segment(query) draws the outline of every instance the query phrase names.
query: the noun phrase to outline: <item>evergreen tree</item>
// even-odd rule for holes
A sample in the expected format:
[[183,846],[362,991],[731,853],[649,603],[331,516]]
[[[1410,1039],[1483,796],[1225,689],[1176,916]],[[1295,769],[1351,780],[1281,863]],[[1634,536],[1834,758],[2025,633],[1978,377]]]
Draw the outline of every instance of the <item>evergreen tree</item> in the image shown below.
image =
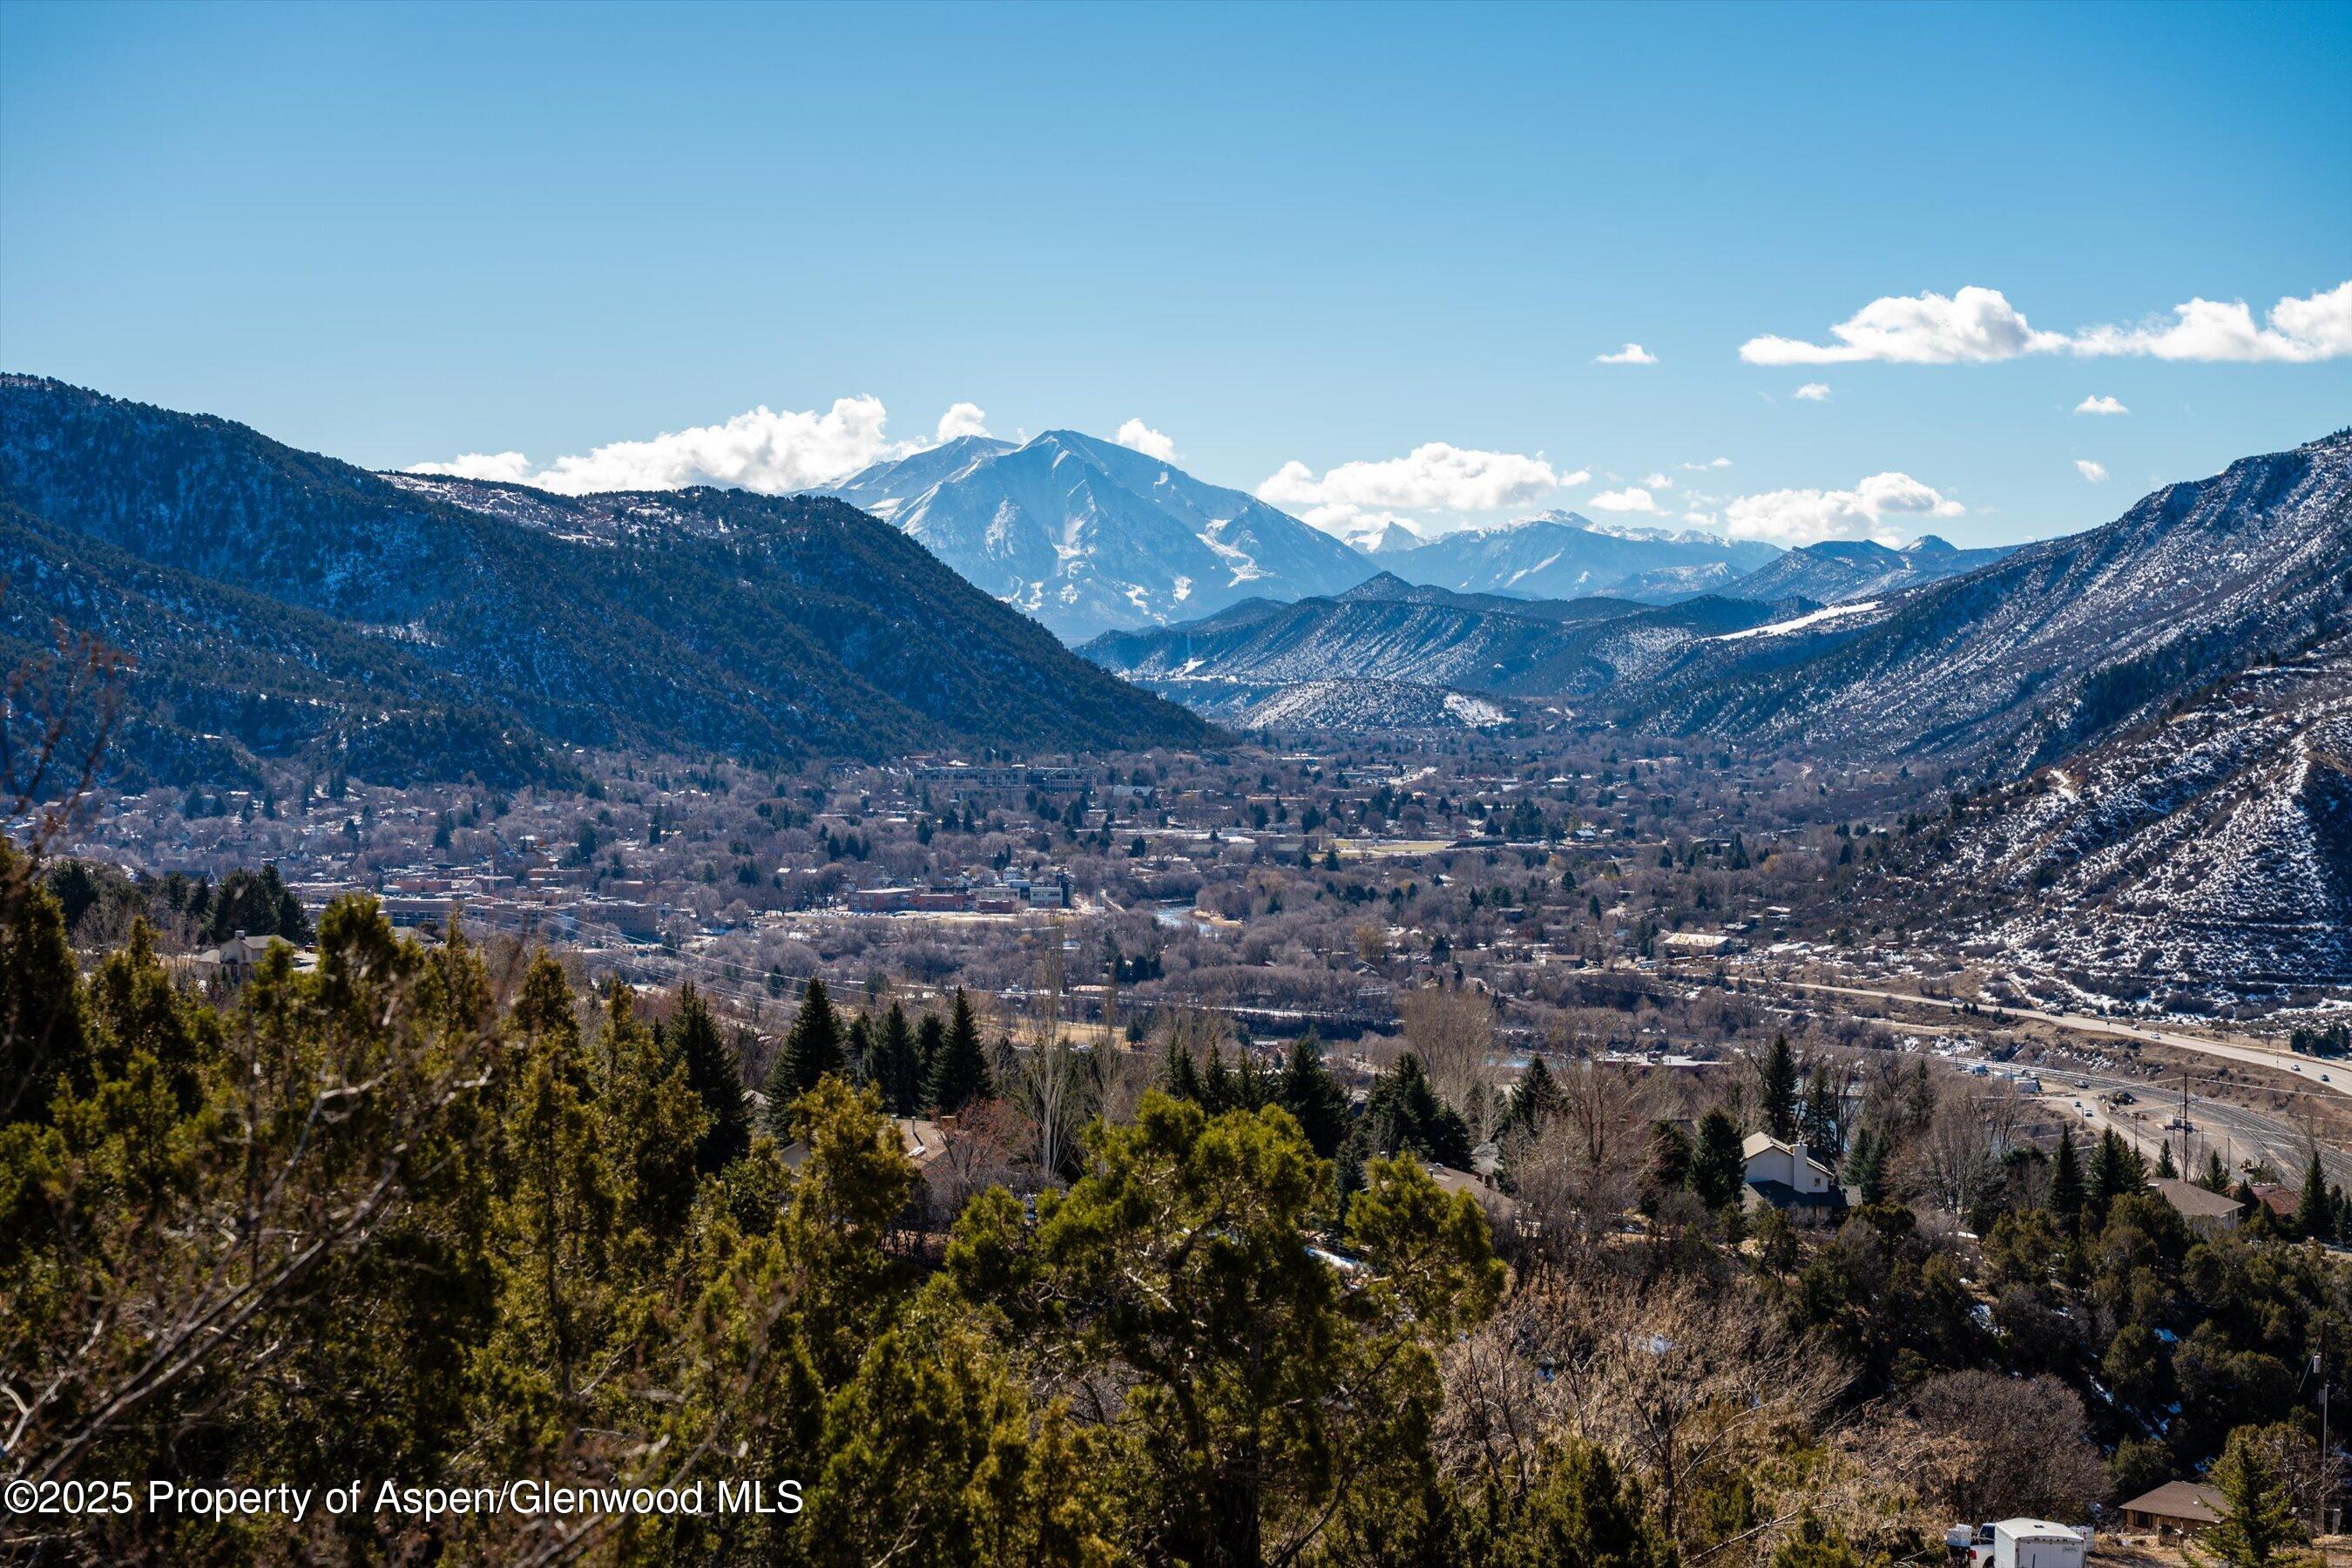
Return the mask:
[[1817,1067],[1807,1075],[1805,1092],[1799,1117],[1799,1129],[1810,1152],[1828,1163],[1835,1163],[1843,1153],[1839,1131],[1843,1093],[1825,1070]]
[[1745,1159],[1738,1125],[1727,1112],[1718,1108],[1708,1110],[1700,1121],[1696,1146],[1692,1157],[1688,1180],[1690,1188],[1710,1210],[1720,1210],[1739,1199],[1745,1182]]
[[1786,1036],[1777,1034],[1759,1068],[1759,1109],[1765,1131],[1782,1142],[1794,1142],[1799,1135],[1798,1096],[1799,1071],[1793,1053]]
[[2117,1199],[2144,1189],[2146,1182],[2145,1160],[2111,1128],[2106,1129],[2095,1149],[2086,1197],[2088,1227],[2095,1234],[2105,1227],[2107,1212]]
[[873,1058],[876,1037],[872,1024],[866,1014],[858,1014],[851,1019],[844,1035],[843,1054],[846,1075],[854,1085],[862,1087],[873,1082]]
[[1515,1494],[1494,1482],[1485,1506],[1473,1515],[1469,1537],[1457,1555],[1457,1560],[1506,1568],[1668,1568],[1677,1560],[1672,1546],[1650,1520],[1640,1488],[1630,1476],[1621,1476],[1601,1446],[1570,1436],[1544,1455],[1545,1463],[1534,1484]]
[[992,1079],[968,994],[960,986],[956,992],[943,1044],[928,1089],[929,1099],[940,1113],[958,1113],[973,1101],[993,1097]]
[[2199,1178],[2199,1184],[2216,1194],[2225,1193],[2230,1185],[2228,1173],[2219,1151],[2210,1151],[2204,1173]]
[[1212,1036],[1198,1077],[1200,1104],[1211,1116],[1216,1115],[1234,1106],[1234,1087],[1224,1062],[1220,1040]]
[[2170,1142],[2168,1140],[2160,1146],[2156,1175],[2160,1179],[2177,1179],[2180,1173],[2173,1158]]
[[1559,1090],[1541,1054],[1534,1054],[1514,1091],[1506,1124],[1507,1129],[1531,1137],[1539,1135],[1559,1104]]
[[1367,1100],[1363,1124],[1371,1151],[1385,1156],[1405,1152],[1459,1171],[1470,1168],[1472,1152],[1466,1122],[1435,1093],[1418,1054],[1407,1050],[1391,1068],[1375,1079]]
[[939,1014],[927,1012],[916,1028],[917,1074],[914,1096],[919,1109],[927,1109],[933,1103],[929,1097],[929,1086],[946,1048],[946,1025]]
[[822,978],[811,978],[804,999],[771,1071],[765,1088],[769,1125],[780,1143],[790,1142],[791,1104],[829,1073],[839,1075],[844,1066],[840,1026]]
[[2305,1237],[2325,1241],[2332,1239],[2336,1229],[2333,1220],[2334,1209],[2319,1152],[2315,1144],[2310,1153],[2295,1217],[2299,1233]]
[[751,1134],[750,1108],[736,1052],[724,1041],[698,990],[689,982],[681,987],[678,1010],[671,1030],[688,1083],[710,1121],[696,1149],[696,1164],[700,1173],[713,1174],[748,1152]]
[[895,1116],[912,1116],[919,1110],[922,1081],[920,1051],[902,1005],[894,1001],[876,1032],[869,1078],[880,1093],[886,1111]]
[[1694,1152],[1691,1139],[1673,1121],[1662,1119],[1654,1121],[1646,1137],[1643,1204],[1644,1212],[1654,1212],[1656,1200],[1666,1194],[1686,1188]]
[[2207,1479],[2221,1497],[2220,1519],[2199,1538],[2198,1548],[2229,1568],[2264,1568],[2299,1560],[2293,1548],[2306,1537],[2293,1510],[2290,1490],[2252,1426],[2233,1429]]
[[0,834],[0,1122],[16,1116],[45,1122],[54,1094],[62,1087],[87,1093],[89,1084],[82,1017],[75,998],[79,972],[58,900],[33,875],[30,867],[5,836]]
[[1175,1099],[1197,1104],[1205,1104],[1207,1093],[1200,1068],[1181,1037],[1172,1035],[1168,1045],[1165,1072],[1167,1092]]
[[1245,1044],[1236,1051],[1237,1059],[1228,1080],[1226,1108],[1255,1111],[1275,1102],[1278,1080],[1269,1076]]
[[1320,1042],[1312,1028],[1294,1040],[1276,1092],[1278,1100],[1298,1122],[1319,1158],[1333,1159],[1348,1138],[1351,1121],[1346,1089],[1324,1062]]
[[1885,1141],[1865,1128],[1855,1135],[1843,1163],[1843,1184],[1856,1189],[1856,1195],[1861,1205],[1869,1205],[1884,1203],[1887,1195],[1886,1164],[1887,1153]]
[[2048,1207],[2059,1222],[2061,1229],[2072,1235],[2079,1226],[2085,1199],[2084,1182],[2069,1129],[2063,1128],[2054,1161],[2048,1197]]
[[633,1262],[650,1268],[667,1258],[685,1229],[699,1178],[696,1157],[710,1121],[689,1084],[686,1065],[670,1040],[636,1016],[632,989],[616,982],[608,995],[604,1022],[604,1059],[610,1065],[597,1097],[597,1109],[607,1121],[606,1145],[613,1150],[623,1208],[620,1241]]

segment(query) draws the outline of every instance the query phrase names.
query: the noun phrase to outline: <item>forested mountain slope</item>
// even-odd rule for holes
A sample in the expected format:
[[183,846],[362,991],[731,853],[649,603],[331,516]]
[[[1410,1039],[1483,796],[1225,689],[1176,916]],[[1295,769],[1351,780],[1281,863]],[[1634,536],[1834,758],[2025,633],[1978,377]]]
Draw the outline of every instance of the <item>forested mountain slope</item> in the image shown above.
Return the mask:
[[[701,489],[642,496],[562,498],[512,487],[411,483],[287,447],[230,421],[149,408],[37,377],[0,377],[0,497],[41,521],[12,530],[0,569],[36,606],[73,620],[84,591],[76,572],[119,580],[126,559],[173,569],[207,607],[214,642],[205,657],[220,710],[268,713],[277,679],[239,651],[268,646],[303,611],[333,622],[299,621],[316,679],[366,687],[372,704],[450,714],[469,705],[512,717],[537,741],[765,755],[983,745],[1018,750],[1184,742],[1206,733],[1199,721],[1076,659],[1043,629],[966,584],[914,542],[840,501]],[[221,742],[264,756],[289,745],[342,744],[371,707],[330,702],[326,721],[305,740],[269,719],[238,719]],[[113,631],[154,653],[173,636],[148,580],[111,597]],[[472,746],[425,741],[418,753],[383,760],[406,774],[457,774],[474,763]],[[156,714],[167,685],[142,670],[131,686],[134,707]]]

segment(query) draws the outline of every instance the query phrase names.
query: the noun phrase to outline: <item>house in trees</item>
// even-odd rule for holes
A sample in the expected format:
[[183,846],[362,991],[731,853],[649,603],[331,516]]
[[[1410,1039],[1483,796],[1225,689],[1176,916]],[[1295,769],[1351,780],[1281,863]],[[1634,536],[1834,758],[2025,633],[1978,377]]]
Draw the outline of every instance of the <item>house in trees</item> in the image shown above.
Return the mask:
[[2215,1488],[2186,1480],[2172,1480],[2123,1504],[2120,1510],[2126,1530],[2175,1538],[2192,1538],[2219,1521],[2223,1501]]
[[2149,1188],[2176,1209],[2189,1230],[2201,1236],[2237,1228],[2243,1208],[2239,1200],[2225,1194],[2215,1193],[2194,1183],[2175,1178],[2163,1178],[2151,1181]]
[[1785,1209],[1825,1209],[1842,1207],[1848,1202],[1832,1169],[1811,1157],[1803,1142],[1785,1142],[1761,1131],[1749,1135],[1742,1145],[1744,1166],[1744,1200],[1750,1209],[1764,1205]]

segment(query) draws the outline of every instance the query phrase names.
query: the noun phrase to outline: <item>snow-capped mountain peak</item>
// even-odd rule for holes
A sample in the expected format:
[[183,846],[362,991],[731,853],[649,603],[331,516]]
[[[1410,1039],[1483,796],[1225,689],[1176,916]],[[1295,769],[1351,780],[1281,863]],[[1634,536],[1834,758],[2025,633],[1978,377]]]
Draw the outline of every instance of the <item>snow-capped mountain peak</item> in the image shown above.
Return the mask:
[[1343,590],[1372,572],[1350,546],[1238,490],[1205,483],[1159,458],[1073,430],[1054,428],[1019,445],[976,437],[867,468],[828,491],[899,527],[973,583],[1076,641],[1108,629],[1147,626],[1210,614],[1244,597],[1294,598]]

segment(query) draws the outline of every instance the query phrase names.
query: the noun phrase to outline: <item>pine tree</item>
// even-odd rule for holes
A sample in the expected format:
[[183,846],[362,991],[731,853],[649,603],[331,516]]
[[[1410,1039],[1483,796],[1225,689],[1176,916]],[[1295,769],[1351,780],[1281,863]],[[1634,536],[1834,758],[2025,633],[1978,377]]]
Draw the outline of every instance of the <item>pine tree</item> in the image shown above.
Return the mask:
[[2334,1211],[2319,1152],[2315,1145],[2311,1152],[2301,1192],[2296,1215],[2296,1224],[2300,1235],[2307,1238],[2324,1240],[2332,1238],[2335,1227],[2332,1222]]
[[1205,1104],[1206,1093],[1200,1069],[1181,1038],[1172,1036],[1168,1046],[1165,1075],[1167,1090],[1173,1098],[1197,1104]]
[[1534,1054],[1514,1091],[1507,1120],[1507,1129],[1537,1137],[1559,1107],[1559,1090],[1541,1054]]
[[1856,1189],[1856,1196],[1864,1205],[1873,1205],[1885,1202],[1886,1195],[1886,1149],[1883,1140],[1865,1129],[1855,1134],[1844,1163],[1844,1184]]
[[918,1110],[930,1107],[929,1085],[945,1051],[946,1037],[945,1023],[938,1014],[927,1012],[920,1020],[916,1031],[917,1069],[913,1096]]
[[2222,1453],[2209,1474],[2209,1482],[2221,1495],[2220,1519],[2199,1538],[2199,1548],[2230,1568],[2262,1568],[2295,1560],[2292,1548],[2305,1537],[2293,1510],[2289,1489],[2252,1427],[2240,1427],[2230,1434]]
[[1759,1098],[1765,1130],[1777,1139],[1792,1142],[1800,1134],[1797,1110],[1798,1067],[1786,1035],[1776,1036],[1760,1068]]
[[859,1014],[851,1019],[844,1035],[843,1054],[846,1075],[854,1085],[862,1087],[873,1081],[873,1057],[876,1038],[873,1026],[866,1015]]
[[1694,1152],[1691,1140],[1674,1121],[1662,1119],[1653,1122],[1646,1142],[1646,1184],[1650,1198],[1687,1187]]
[[1435,1093],[1418,1054],[1407,1050],[1394,1065],[1375,1079],[1367,1100],[1364,1121],[1373,1152],[1391,1155],[1404,1151],[1457,1170],[1467,1170],[1473,1154],[1465,1121]]
[[2180,1173],[2173,1159],[2170,1142],[2168,1139],[2160,1148],[2156,1174],[2160,1179],[2177,1179]]
[[715,1173],[748,1151],[751,1134],[750,1109],[736,1053],[721,1037],[717,1025],[697,988],[689,982],[681,988],[678,1011],[670,1029],[689,1085],[711,1121],[696,1149],[696,1168],[705,1174]]
[[1220,1041],[1212,1036],[1199,1076],[1199,1098],[1203,1109],[1213,1117],[1234,1106],[1233,1085],[1223,1060]]
[[632,989],[615,982],[608,997],[604,1027],[604,1057],[609,1066],[595,1103],[609,1123],[605,1137],[618,1172],[624,1244],[640,1254],[635,1260],[648,1265],[668,1257],[685,1229],[700,1177],[696,1160],[710,1119],[689,1084],[686,1065],[671,1041],[636,1017]]
[[1338,1154],[1349,1131],[1350,1119],[1346,1090],[1323,1061],[1320,1041],[1311,1029],[1294,1041],[1276,1090],[1276,1098],[1297,1121],[1318,1155],[1328,1160]]
[[2110,1208],[2116,1199],[2142,1189],[2145,1184],[2145,1161],[2110,1127],[2103,1132],[2095,1150],[2087,1191],[2087,1214],[2089,1227],[2094,1233],[2103,1229]]
[[2055,1156],[2047,1205],[2059,1222],[2062,1229],[2071,1233],[2078,1226],[2085,1198],[2084,1183],[2069,1129],[2062,1128],[2060,1142]]
[[1699,1133],[1689,1173],[1689,1187],[1709,1209],[1722,1209],[1738,1199],[1745,1182],[1745,1159],[1737,1122],[1720,1108],[1708,1110],[1699,1122]]
[[2217,1194],[2227,1192],[2230,1184],[2227,1170],[2218,1151],[2210,1151],[2205,1172],[2198,1184]]
[[1810,1152],[1828,1162],[1833,1162],[1843,1153],[1839,1128],[1843,1094],[1825,1071],[1817,1067],[1807,1075],[1806,1089],[1799,1118],[1799,1129]]
[[791,1142],[790,1119],[792,1103],[828,1073],[840,1074],[843,1065],[840,1026],[822,978],[811,978],[804,1000],[772,1068],[766,1085],[769,1126],[780,1142]]
[[965,990],[957,988],[945,1037],[928,1089],[929,1100],[940,1113],[957,1113],[974,1101],[992,1097],[992,1078],[972,1008]]
[[894,1002],[877,1030],[869,1077],[880,1092],[887,1110],[895,1116],[911,1116],[917,1112],[921,1092],[921,1061],[915,1035],[902,1005]]

